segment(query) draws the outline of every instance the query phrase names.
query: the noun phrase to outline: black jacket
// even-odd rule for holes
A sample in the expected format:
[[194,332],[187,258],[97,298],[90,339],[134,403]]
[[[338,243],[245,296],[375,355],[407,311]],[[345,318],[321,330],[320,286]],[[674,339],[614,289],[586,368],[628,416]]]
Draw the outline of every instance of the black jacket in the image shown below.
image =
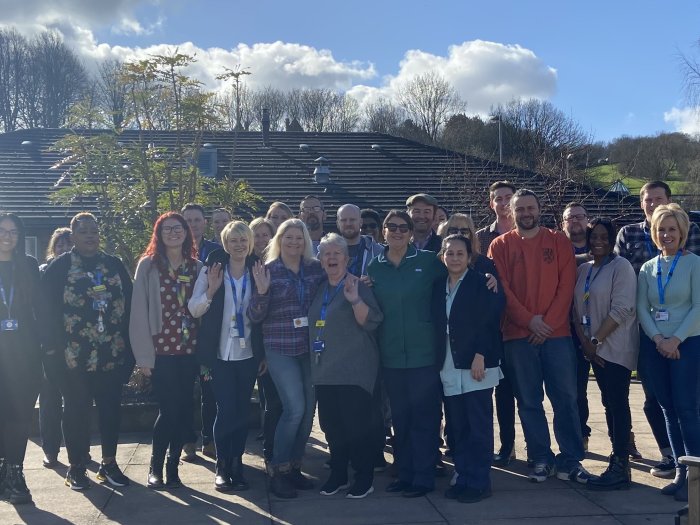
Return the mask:
[[[460,369],[470,369],[475,353],[484,355],[486,368],[497,367],[502,356],[502,335],[500,329],[500,318],[505,306],[505,296],[500,285],[497,295],[487,288],[485,276],[475,270],[469,270],[464,277],[452,304],[449,321],[449,333],[451,350],[455,368]],[[446,337],[448,321],[446,314],[446,278],[438,280],[433,288],[432,307],[434,320],[437,354],[437,367],[442,368],[446,352]]]
[[[223,320],[225,286],[222,284],[212,298],[211,306],[202,317],[200,326],[198,330],[196,352],[198,363],[211,369],[217,361]],[[251,324],[251,345],[254,358],[259,361],[264,359],[264,350],[261,324]],[[224,266],[228,264],[229,254],[220,248],[208,254],[205,264],[208,267],[217,262]],[[258,259],[254,254],[246,260],[246,267],[252,272],[252,267]],[[251,279],[252,288],[250,292],[255,293],[255,281]]]

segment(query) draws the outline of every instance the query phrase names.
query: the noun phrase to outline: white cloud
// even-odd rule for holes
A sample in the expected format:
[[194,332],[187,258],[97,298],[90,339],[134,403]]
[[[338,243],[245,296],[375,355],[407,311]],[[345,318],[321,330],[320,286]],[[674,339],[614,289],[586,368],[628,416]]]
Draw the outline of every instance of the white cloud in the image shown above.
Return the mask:
[[673,125],[675,130],[681,132],[691,135],[700,135],[700,109],[698,108],[687,107],[681,108],[673,107],[670,111],[664,112],[664,121]]

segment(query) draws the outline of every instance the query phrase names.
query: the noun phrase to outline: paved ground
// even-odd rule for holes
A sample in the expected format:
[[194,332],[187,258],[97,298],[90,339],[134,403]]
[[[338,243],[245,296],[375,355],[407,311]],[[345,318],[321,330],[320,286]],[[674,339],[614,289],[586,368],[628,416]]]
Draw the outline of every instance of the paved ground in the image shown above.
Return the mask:
[[[133,484],[119,491],[96,483],[85,493],[73,492],[63,485],[66,466],[49,471],[41,466],[41,450],[36,443],[30,443],[25,466],[26,478],[37,505],[14,507],[0,501],[0,525],[25,524],[33,525],[56,524],[220,524],[224,523],[301,525],[312,524],[424,524],[485,524],[494,525],[539,524],[593,525],[626,524],[670,525],[680,504],[660,494],[658,488],[666,482],[648,475],[649,466],[657,459],[658,453],[642,412],[642,394],[640,385],[634,384],[631,393],[634,426],[638,447],[646,459],[632,464],[634,485],[632,490],[609,493],[589,492],[580,485],[553,479],[541,484],[530,483],[525,477],[526,467],[522,460],[506,470],[493,469],[493,497],[475,505],[462,504],[442,497],[449,480],[439,480],[437,490],[426,497],[410,500],[383,491],[391,479],[387,473],[378,474],[375,480],[375,493],[363,500],[347,500],[340,494],[329,497],[322,496],[315,490],[302,493],[297,500],[280,500],[267,492],[259,442],[254,439],[256,432],[251,433],[245,462],[252,490],[234,495],[223,495],[213,491],[213,463],[209,460],[181,467],[181,476],[186,487],[170,492],[155,492],[145,488],[150,452],[150,436],[146,434],[123,435],[117,459]],[[604,417],[596,384],[589,382],[590,414],[589,425],[594,429],[585,466],[592,472],[602,472],[610,449]],[[329,472],[322,467],[328,455],[322,432],[316,426],[309,443],[307,471],[321,484]],[[517,445],[519,458],[524,458],[524,442],[520,430]],[[99,447],[92,447],[92,457],[99,457]],[[90,469],[93,481],[97,465],[93,463]],[[65,452],[59,458],[65,461]]]

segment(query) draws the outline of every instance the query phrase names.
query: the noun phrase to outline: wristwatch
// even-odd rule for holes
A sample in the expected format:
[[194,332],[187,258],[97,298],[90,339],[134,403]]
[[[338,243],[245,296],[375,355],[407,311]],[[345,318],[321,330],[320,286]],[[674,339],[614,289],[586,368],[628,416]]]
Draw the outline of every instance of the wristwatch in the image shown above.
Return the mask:
[[602,345],[603,342],[596,337],[594,336],[590,338],[590,342],[595,346],[599,346]]

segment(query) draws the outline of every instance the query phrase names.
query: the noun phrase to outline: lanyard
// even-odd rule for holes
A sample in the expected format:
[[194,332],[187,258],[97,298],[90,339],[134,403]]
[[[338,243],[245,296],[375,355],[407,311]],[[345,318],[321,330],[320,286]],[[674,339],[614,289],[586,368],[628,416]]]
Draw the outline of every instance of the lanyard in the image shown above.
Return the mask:
[[663,306],[665,302],[665,291],[671,279],[676,266],[679,259],[682,254],[682,250],[679,250],[673,260],[669,269],[665,284],[662,286],[661,256],[657,256],[657,284],[660,303]]
[[236,321],[236,327],[239,333],[239,338],[244,338],[244,320],[243,315],[244,303],[248,280],[248,272],[246,270],[243,276],[243,281],[241,293],[240,307],[238,304],[236,287],[234,278],[230,275],[229,269],[227,264],[226,271],[232,290],[233,303]]
[[331,297],[329,283],[327,283],[324,292],[324,297],[320,312],[320,321],[321,321],[317,335],[315,340],[322,340],[323,331],[325,327],[325,323],[327,311],[328,306],[339,292],[345,283],[345,276],[336,286]]
[[[364,246],[362,249],[362,258],[359,254],[352,258],[348,266],[349,272],[357,277],[361,277],[364,273],[368,252],[368,251]],[[358,268],[358,263],[360,264]]]
[[[186,292],[186,283],[190,282],[189,276],[183,275],[178,275],[175,268],[170,267],[169,270],[170,277],[175,281],[175,287],[176,295],[180,308],[183,308],[185,304]],[[186,271],[186,267],[183,262],[184,271]]]
[[[103,274],[101,270],[97,270],[96,269],[94,277],[92,273],[93,272],[88,272],[87,274],[90,279],[95,287],[101,287],[102,285]],[[99,291],[104,291],[100,289]]]
[[6,292],[3,284],[0,278],[0,295],[8,313],[8,318],[11,318],[11,308],[13,303],[15,287],[14,289],[14,263],[12,269],[12,273],[10,290],[9,295],[9,303],[6,297]]
[[596,272],[591,280],[591,276],[593,269],[593,265],[591,264],[585,281],[584,288],[584,292],[583,299],[585,304],[588,305],[589,300],[590,296],[590,287],[592,283],[597,277],[605,265],[609,262],[610,256],[607,256],[602,262],[601,266]]
[[300,308],[303,309],[303,304],[305,288],[304,281],[304,261],[302,260],[299,267],[299,274],[297,275],[288,268],[285,267],[290,277],[295,283]]

